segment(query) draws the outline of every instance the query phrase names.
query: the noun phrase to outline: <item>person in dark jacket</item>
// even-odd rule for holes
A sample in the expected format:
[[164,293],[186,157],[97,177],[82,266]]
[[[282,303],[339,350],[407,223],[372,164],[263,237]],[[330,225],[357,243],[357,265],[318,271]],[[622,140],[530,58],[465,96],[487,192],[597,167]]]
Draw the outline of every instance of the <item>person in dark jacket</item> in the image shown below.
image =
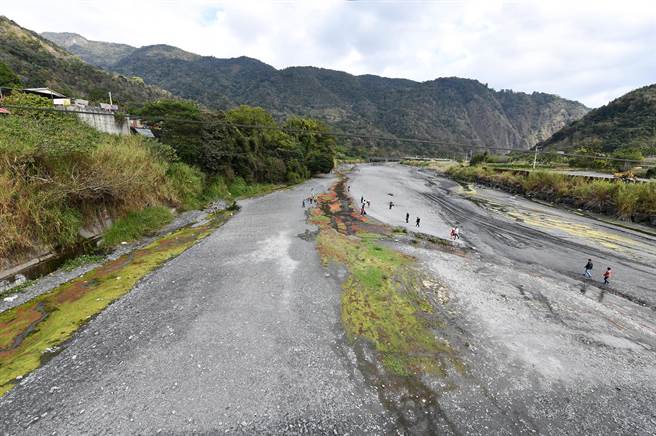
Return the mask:
[[590,258],[588,260],[585,266],[584,276],[588,278],[592,278],[592,274],[593,264]]
[[409,215],[410,217],[409,213],[406,213],[405,222],[408,223],[409,221]]
[[420,217],[417,217],[416,220],[416,227],[420,227]]

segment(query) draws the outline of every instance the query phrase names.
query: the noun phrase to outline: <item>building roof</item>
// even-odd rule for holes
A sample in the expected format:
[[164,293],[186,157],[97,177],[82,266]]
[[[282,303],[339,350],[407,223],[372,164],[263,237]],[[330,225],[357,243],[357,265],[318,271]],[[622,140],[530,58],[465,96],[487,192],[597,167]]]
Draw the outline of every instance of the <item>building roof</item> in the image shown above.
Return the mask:
[[132,129],[138,134],[147,137],[153,138],[155,137],[152,131],[148,128],[132,127]]
[[66,96],[51,89],[46,87],[44,88],[26,88],[21,91],[25,92],[42,95],[46,96],[50,98],[65,98]]

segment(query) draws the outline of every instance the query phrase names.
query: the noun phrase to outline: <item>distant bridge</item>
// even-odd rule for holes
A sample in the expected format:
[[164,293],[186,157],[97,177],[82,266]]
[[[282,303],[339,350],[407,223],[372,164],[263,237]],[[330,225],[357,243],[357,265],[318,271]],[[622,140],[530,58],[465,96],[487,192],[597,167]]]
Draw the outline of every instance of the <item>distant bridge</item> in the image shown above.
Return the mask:
[[425,157],[412,156],[396,157],[383,157],[380,156],[376,157],[371,157],[367,160],[370,162],[398,162],[406,160],[421,161],[445,161],[452,160],[447,158]]

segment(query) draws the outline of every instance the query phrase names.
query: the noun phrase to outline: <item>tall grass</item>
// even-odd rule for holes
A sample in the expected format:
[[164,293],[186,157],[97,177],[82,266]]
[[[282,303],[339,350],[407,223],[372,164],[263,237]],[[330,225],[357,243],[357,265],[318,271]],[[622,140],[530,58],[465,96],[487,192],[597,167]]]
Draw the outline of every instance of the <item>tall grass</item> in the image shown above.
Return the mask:
[[[172,163],[166,159],[162,144],[137,136],[116,136],[98,132],[69,115],[20,112],[0,117],[0,267],[17,258],[48,249],[67,246],[77,242],[80,229],[91,222],[98,213],[109,213],[116,217],[125,216],[132,212],[164,206],[195,208],[201,199],[204,179],[201,172],[181,163]],[[16,96],[17,101],[7,101],[6,103],[46,106],[50,104],[49,100]]]

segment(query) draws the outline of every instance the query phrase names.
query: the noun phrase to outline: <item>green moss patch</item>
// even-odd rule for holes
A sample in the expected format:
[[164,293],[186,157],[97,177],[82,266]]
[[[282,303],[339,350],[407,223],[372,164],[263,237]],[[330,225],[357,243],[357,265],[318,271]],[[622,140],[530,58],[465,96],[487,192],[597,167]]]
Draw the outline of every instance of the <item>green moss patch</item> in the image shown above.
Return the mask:
[[[447,343],[438,339],[434,333],[441,326],[432,304],[427,300],[423,286],[422,274],[414,266],[414,259],[388,247],[381,242],[390,233],[389,229],[379,233],[381,227],[351,213],[352,207],[341,191],[343,180],[333,190],[332,195],[319,196],[319,208],[326,219],[318,220],[316,216],[311,220],[320,226],[320,233],[317,239],[318,249],[324,262],[334,261],[345,265],[350,274],[344,283],[341,301],[341,317],[346,331],[350,339],[364,338],[372,343],[381,356],[381,360],[387,369],[398,375],[407,375],[425,373],[442,375],[449,363],[455,360],[453,351]],[[351,214],[358,221],[349,223],[342,221]],[[346,229],[355,229],[351,233]]]
[[30,301],[0,314],[0,395],[4,394],[15,385],[17,378],[25,375],[39,367],[42,357],[48,350],[59,346],[83,325],[86,321],[132,289],[139,280],[168,260],[180,254],[189,248],[197,241],[203,238],[229,217],[230,212],[219,215],[211,224],[194,228],[184,228],[161,238],[147,246],[105,264]]

